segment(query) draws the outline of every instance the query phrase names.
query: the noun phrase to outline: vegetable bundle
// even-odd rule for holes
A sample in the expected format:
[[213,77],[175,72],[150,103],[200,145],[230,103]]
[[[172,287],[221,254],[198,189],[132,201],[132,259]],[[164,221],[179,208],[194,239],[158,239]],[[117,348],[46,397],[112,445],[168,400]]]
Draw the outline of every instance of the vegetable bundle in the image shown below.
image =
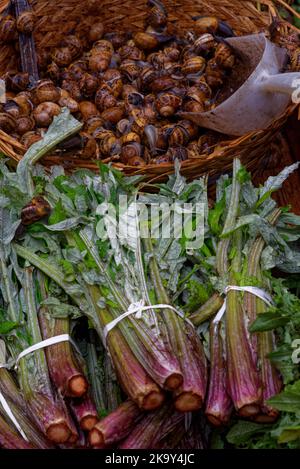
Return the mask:
[[[291,276],[300,271],[299,236],[300,218],[277,207],[271,196],[298,165],[287,168],[276,177],[269,178],[263,187],[254,188],[249,175],[238,160],[234,162],[232,178],[221,176],[217,184],[216,203],[208,202],[206,177],[189,183],[181,176],[179,166],[166,184],[152,185],[150,193],[140,183],[139,178],[126,178],[111,168],[100,164],[98,174],[81,170],[68,177],[60,166],[48,172],[33,164],[54,144],[76,131],[77,122],[66,112],[54,121],[43,141],[33,145],[14,173],[2,161],[0,171],[0,315],[1,353],[0,390],[15,419],[0,405],[1,447],[46,448],[55,445],[62,447],[179,448],[206,447],[218,438],[232,443],[233,426],[226,439],[227,428],[243,417],[243,425],[258,428],[282,428],[283,413],[279,418],[281,389],[298,379],[296,368],[290,362],[289,375],[277,355],[283,346],[288,357],[287,336],[283,327],[293,324],[295,335],[299,321],[297,297],[288,291],[289,304],[282,311],[283,281],[274,278],[270,272],[275,266]],[[25,355],[20,354],[34,344],[37,348]],[[46,346],[40,344],[49,338]],[[62,335],[63,341],[55,342]]]

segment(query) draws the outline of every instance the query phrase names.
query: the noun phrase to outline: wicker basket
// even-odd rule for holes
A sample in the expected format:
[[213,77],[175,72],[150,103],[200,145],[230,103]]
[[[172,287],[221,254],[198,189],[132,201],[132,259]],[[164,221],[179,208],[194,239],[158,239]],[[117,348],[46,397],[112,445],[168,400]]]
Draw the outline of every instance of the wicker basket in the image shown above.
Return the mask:
[[[80,35],[86,35],[92,23],[101,20],[107,31],[120,30],[128,30],[132,31],[143,29],[145,17],[147,13],[146,0],[128,0],[121,2],[117,0],[63,0],[59,3],[54,0],[30,0],[37,17],[34,35],[37,48],[57,46],[65,35],[72,32]],[[262,32],[269,33],[269,28],[274,18],[279,18],[275,6],[275,2],[288,8],[282,0],[274,2],[267,0],[260,1],[244,0],[165,0],[164,4],[169,12],[170,30],[179,35],[194,28],[192,17],[196,15],[214,15],[227,22],[238,35]],[[250,170],[257,168],[261,159],[265,154],[270,144],[278,133],[295,106],[291,105],[282,116],[268,128],[257,132],[250,133],[240,138],[226,139],[217,145],[210,154],[199,155],[199,158],[186,160],[182,164],[182,172],[189,178],[193,178],[205,173],[212,175],[219,174],[231,168],[233,158],[238,156]],[[114,165],[129,175],[144,174],[147,180],[162,180],[169,174],[173,172],[173,164],[169,163],[158,165],[153,164],[138,168],[117,163]],[[45,164],[64,164],[67,168],[84,167],[92,169],[97,168],[96,164],[91,161],[84,161],[71,157],[46,156],[44,160]],[[2,46],[0,50],[0,75],[15,64],[16,59],[13,49],[7,46]],[[296,28],[281,20],[279,26],[283,44],[288,43],[291,32]],[[0,0],[0,11],[4,10],[9,2]],[[19,156],[22,149],[18,148]]]

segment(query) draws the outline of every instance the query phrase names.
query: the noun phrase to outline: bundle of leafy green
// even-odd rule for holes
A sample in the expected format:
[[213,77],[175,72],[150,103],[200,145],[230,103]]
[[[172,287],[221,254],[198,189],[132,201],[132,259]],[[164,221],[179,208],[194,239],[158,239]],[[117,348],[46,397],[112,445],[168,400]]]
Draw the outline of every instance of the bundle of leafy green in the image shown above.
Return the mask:
[[[26,260],[53,280],[68,297],[62,301],[63,296],[46,299],[57,307],[51,313],[65,317],[85,315],[110,352],[118,379],[126,394],[144,410],[160,407],[164,398],[163,389],[172,391],[175,407],[182,411],[196,410],[205,404],[206,413],[213,425],[225,425],[242,415],[260,421],[270,417],[270,433],[285,418],[285,414],[274,424],[280,406],[269,395],[276,394],[284,384],[293,383],[297,378],[293,366],[288,361],[288,322],[295,326],[294,311],[282,312],[270,269],[276,267],[286,272],[300,272],[300,257],[297,245],[299,234],[299,218],[276,207],[271,195],[297,166],[287,168],[275,178],[269,178],[263,187],[254,188],[250,176],[237,160],[234,164],[233,179],[223,175],[218,181],[216,203],[210,209],[207,197],[207,182],[205,178],[189,183],[182,177],[178,165],[167,183],[153,186],[157,193],[149,193],[140,185],[137,190],[138,178],[125,178],[119,172],[100,164],[99,174],[81,170],[68,177],[59,166],[47,173],[40,167],[10,173],[3,164],[1,174],[7,206],[13,219],[19,220],[23,203],[28,201],[28,187],[36,194],[42,194],[53,208],[49,219],[31,223],[10,245],[14,258]],[[228,292],[226,313],[216,324],[212,321],[224,300],[223,292],[228,285],[261,287],[273,294],[274,307],[269,308],[259,299],[248,293]],[[127,316],[107,333],[107,325],[141,300],[146,305],[164,304],[143,314]],[[175,209],[138,220],[136,201],[143,205],[143,209],[148,215],[154,204],[175,205]],[[228,378],[224,373],[225,368],[231,372],[229,394],[223,385]],[[207,365],[200,337],[210,364],[209,386],[207,391]],[[193,327],[181,316],[184,312],[198,328],[198,337]],[[291,368],[289,382],[281,368],[288,363]],[[244,422],[261,430],[266,427],[264,423]],[[281,377],[266,355],[265,351],[279,366]],[[178,215],[184,215],[184,226],[178,222]],[[166,237],[161,229],[167,226],[171,227]],[[128,203],[125,208],[120,197],[127,197]],[[150,231],[151,236],[142,237],[143,230]],[[177,313],[169,309],[165,305],[176,306]],[[280,355],[278,347],[284,347],[285,356]],[[26,188],[20,179],[25,174]],[[262,379],[269,385],[262,387]],[[197,239],[191,239],[195,231]]]

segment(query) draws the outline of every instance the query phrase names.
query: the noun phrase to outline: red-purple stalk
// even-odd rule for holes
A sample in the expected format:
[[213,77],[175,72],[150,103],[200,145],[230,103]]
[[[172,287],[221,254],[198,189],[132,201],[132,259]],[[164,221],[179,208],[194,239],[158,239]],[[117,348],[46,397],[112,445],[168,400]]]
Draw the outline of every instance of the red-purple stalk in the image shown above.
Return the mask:
[[229,422],[233,407],[232,401],[228,393],[228,383],[227,366],[225,356],[226,353],[223,339],[221,335],[222,322],[215,323],[212,321],[210,325],[210,371],[208,393],[205,408],[205,413],[208,419],[213,425],[218,426],[225,425]]
[[133,401],[128,400],[121,404],[118,408],[96,424],[89,434],[89,442],[92,447],[101,448],[109,447],[116,444],[125,438],[134,431],[134,429],[141,418],[143,414],[138,407]]

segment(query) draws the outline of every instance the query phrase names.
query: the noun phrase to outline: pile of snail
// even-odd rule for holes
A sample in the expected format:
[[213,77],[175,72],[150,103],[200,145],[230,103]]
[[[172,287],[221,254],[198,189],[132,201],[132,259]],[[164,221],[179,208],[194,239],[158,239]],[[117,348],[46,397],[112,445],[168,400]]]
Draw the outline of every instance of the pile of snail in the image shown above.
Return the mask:
[[[226,37],[234,35],[228,25],[213,17],[201,17],[195,20],[193,31],[180,38],[170,35],[168,31],[168,18],[164,6],[155,0],[150,0],[148,13],[144,32],[131,33],[123,32],[106,32],[102,23],[96,23],[90,28],[88,37],[83,40],[75,35],[66,36],[59,46],[53,50],[44,49],[38,51],[39,81],[33,83],[28,74],[12,70],[5,75],[7,99],[0,109],[0,128],[16,138],[27,148],[42,137],[54,118],[65,107],[84,124],[82,133],[65,144],[64,150],[72,151],[77,158],[120,162],[127,165],[140,166],[147,164],[158,164],[197,157],[218,141],[219,135],[199,128],[193,123],[181,117],[180,112],[202,112],[216,105],[217,96],[234,66],[236,59],[234,52],[226,42]],[[17,20],[9,16],[0,19],[0,41],[14,41],[18,30],[28,35],[34,29],[34,13],[25,11]]]

